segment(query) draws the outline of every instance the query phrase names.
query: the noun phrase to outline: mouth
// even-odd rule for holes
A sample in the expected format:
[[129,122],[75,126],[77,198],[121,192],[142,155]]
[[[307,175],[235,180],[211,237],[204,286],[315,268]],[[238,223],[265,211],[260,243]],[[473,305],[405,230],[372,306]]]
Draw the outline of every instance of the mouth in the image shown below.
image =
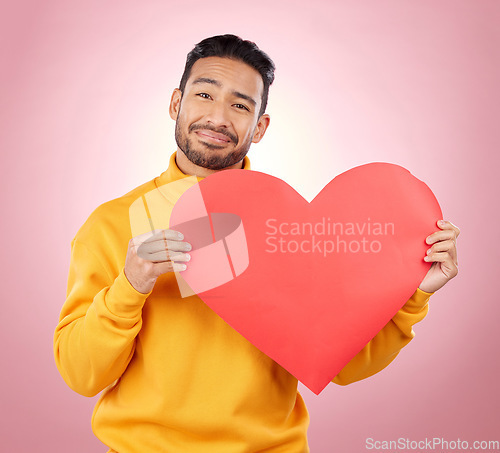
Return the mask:
[[230,143],[231,139],[225,135],[206,129],[202,129],[194,132],[198,135],[197,136],[204,141],[216,144],[222,145]]

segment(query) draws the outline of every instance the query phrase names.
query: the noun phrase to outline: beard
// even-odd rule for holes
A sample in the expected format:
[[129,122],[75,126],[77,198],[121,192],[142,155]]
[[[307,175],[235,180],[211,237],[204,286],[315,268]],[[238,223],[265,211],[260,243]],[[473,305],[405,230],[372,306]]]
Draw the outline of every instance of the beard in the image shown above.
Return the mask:
[[[202,149],[197,148],[183,131],[183,124],[177,119],[175,129],[175,139],[178,147],[193,164],[205,168],[213,170],[220,170],[233,165],[241,161],[247,154],[251,144],[251,137],[239,147],[234,148],[230,153],[221,155],[218,151],[224,148],[224,146],[208,143],[201,144]],[[238,138],[224,129],[219,129],[209,124],[204,125],[192,124],[188,129],[188,134],[193,131],[200,129],[208,129],[226,136],[237,146]]]

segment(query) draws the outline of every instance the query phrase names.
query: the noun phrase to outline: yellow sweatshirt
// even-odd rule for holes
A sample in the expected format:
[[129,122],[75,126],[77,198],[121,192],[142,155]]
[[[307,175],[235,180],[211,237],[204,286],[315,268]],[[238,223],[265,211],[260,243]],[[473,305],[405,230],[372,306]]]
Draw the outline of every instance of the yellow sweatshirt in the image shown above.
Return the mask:
[[[54,353],[57,366],[66,383],[75,391],[86,396],[93,396],[104,390],[92,415],[92,430],[111,452],[128,453],[241,453],[266,452],[301,453],[309,452],[306,436],[309,418],[303,399],[297,391],[297,380],[230,327],[196,296],[181,298],[175,275],[169,272],[159,278],[152,292],[143,294],[135,290],[128,281],[123,271],[129,240],[143,229],[133,218],[137,201],[156,193],[173,203],[187,187],[203,178],[183,174],[177,166],[173,152],[167,170],[158,177],[121,197],[103,204],[94,211],[73,239],[66,301],[63,306],[54,337]],[[372,375],[385,368],[414,336],[412,326],[427,315],[429,294],[418,290],[394,317],[334,379],[334,383],[345,385]],[[163,213],[145,212],[156,228],[168,228]],[[177,193],[169,193],[168,184],[179,180],[190,181]],[[245,157],[244,168],[250,170],[249,158]]]

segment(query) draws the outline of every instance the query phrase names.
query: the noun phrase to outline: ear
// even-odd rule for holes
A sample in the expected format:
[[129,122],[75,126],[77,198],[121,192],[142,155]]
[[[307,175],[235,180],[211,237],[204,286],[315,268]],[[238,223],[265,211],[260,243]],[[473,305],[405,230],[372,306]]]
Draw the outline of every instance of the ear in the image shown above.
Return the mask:
[[259,119],[256,126],[253,137],[252,142],[254,143],[258,143],[263,137],[268,127],[270,122],[270,118],[268,114],[263,114]]
[[180,110],[180,106],[182,95],[182,91],[181,93],[180,89],[176,88],[173,92],[171,98],[169,109],[169,112],[170,116],[174,121],[177,120],[178,115]]

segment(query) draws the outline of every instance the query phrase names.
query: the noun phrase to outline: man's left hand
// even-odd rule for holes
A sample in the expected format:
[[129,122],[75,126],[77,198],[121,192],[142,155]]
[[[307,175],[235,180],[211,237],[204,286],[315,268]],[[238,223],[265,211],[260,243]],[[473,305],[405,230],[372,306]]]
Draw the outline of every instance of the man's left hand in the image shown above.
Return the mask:
[[419,287],[424,292],[432,293],[444,286],[447,282],[458,274],[458,269],[456,241],[460,233],[460,229],[448,221],[441,220],[436,223],[441,230],[435,232],[426,238],[426,243],[432,246],[427,250],[427,254],[424,258],[424,261],[433,263]]

